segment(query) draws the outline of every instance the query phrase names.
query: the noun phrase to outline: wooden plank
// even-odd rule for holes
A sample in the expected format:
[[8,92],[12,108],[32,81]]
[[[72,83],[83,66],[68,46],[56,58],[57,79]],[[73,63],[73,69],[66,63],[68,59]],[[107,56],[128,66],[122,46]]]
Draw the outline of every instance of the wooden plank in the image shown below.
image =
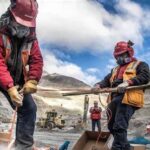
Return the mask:
[[9,142],[11,137],[11,133],[9,132],[0,132],[0,142]]

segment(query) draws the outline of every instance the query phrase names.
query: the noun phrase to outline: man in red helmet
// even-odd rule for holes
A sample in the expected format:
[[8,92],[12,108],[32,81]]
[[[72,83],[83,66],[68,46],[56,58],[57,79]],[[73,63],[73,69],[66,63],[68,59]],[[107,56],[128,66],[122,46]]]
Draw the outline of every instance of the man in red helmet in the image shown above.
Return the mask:
[[[35,126],[36,114],[36,109],[37,111],[36,105],[31,95],[31,94],[36,92],[38,83],[42,75],[43,61],[38,42],[36,36],[35,30],[37,11],[37,2],[34,0],[24,0],[26,1],[18,0],[13,1],[5,14],[1,16],[0,21],[0,90],[6,97],[10,103],[14,110],[18,106],[18,115],[16,127],[16,139],[15,144],[16,150],[32,150],[33,142],[33,135]],[[23,94],[20,93],[20,88]]]
[[118,42],[115,47],[114,54],[114,56],[118,65],[114,68],[111,71],[101,82],[95,84],[94,88],[91,90],[96,91],[99,89],[109,87],[118,87],[118,92],[115,92],[111,93],[111,99],[107,109],[109,114],[108,117],[109,117],[108,128],[113,136],[114,137],[114,141],[112,146],[112,150],[130,150],[130,146],[127,139],[127,130],[129,121],[132,116],[136,110],[142,107],[143,107],[144,101],[144,94],[143,90],[134,90],[126,91],[127,86],[132,86],[146,84],[150,81],[150,73],[148,64],[144,62],[139,61],[135,58],[132,56],[134,55],[133,44],[131,41],[127,42],[121,41],[123,42]]

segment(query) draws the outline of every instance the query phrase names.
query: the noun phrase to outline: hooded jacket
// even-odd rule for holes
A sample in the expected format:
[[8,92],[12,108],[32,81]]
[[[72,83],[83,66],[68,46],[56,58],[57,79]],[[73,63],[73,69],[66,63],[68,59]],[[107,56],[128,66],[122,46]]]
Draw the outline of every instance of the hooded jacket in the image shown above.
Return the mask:
[[[42,75],[43,63],[43,59],[40,50],[38,42],[36,38],[31,40],[30,40],[25,43],[22,43],[21,55],[22,67],[22,71],[23,75],[21,77],[24,81],[25,82],[29,80],[35,80],[39,82],[40,79]],[[11,53],[13,49],[13,40],[11,40],[11,36],[5,32],[1,32],[0,35],[0,86],[5,90],[6,90],[14,86],[15,84],[14,80],[12,76],[8,67],[8,61],[11,55]],[[16,61],[18,61],[17,59]]]

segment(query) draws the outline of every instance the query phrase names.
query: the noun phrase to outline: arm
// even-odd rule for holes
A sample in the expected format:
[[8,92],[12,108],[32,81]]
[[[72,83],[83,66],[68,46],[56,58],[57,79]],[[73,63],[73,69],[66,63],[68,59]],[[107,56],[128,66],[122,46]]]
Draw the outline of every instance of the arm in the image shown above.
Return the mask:
[[101,107],[97,107],[99,108],[95,109],[96,112],[101,113],[102,111]]
[[95,84],[97,84],[101,87],[99,88],[104,88],[112,86],[110,84],[110,79],[112,75],[112,73],[110,73],[106,76],[105,77],[102,81],[101,81]]
[[34,41],[31,51],[31,53],[29,59],[29,69],[28,80],[36,80],[38,83],[42,75],[43,67],[43,60],[41,52],[39,46],[38,41]]
[[5,61],[3,55],[3,48],[4,50],[3,45],[2,37],[0,35],[0,84],[1,88],[5,89],[3,90],[8,90],[8,88],[10,88],[14,86],[13,80],[11,76],[9,71],[8,70],[7,65],[6,67]]
[[91,107],[89,111],[91,114],[93,110],[93,107]]
[[99,111],[102,112],[102,108],[100,107],[99,106]]
[[129,83],[131,84],[129,85],[136,85],[134,86],[138,85],[147,84],[150,80],[150,72],[148,64],[144,62],[142,62],[138,65],[137,70],[137,76],[131,79],[130,79]]

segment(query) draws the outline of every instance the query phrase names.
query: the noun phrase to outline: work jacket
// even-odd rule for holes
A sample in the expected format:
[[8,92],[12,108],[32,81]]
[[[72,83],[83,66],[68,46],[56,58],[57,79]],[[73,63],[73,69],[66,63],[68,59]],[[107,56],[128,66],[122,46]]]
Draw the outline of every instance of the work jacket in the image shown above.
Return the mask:
[[101,111],[102,111],[100,107],[96,107],[95,109],[95,107],[91,107],[90,110],[91,116],[90,116],[92,120],[100,120],[101,118]]
[[[42,73],[43,63],[43,59],[40,50],[39,45],[37,40],[33,40],[32,42],[24,43],[21,50],[21,56],[23,68],[23,73],[24,81],[33,80],[39,81],[41,77]],[[7,62],[9,58],[13,47],[9,36],[4,34],[0,34],[0,86],[5,90],[14,86],[14,82],[12,76],[11,76],[7,66]]]
[[[145,62],[142,62],[135,60],[123,66],[118,66],[113,69],[112,69],[111,73],[106,76],[101,82],[97,83],[98,84],[99,84],[101,88],[110,87],[116,87],[123,82],[126,81],[128,82],[130,86],[146,84],[149,82],[150,78],[150,74],[149,67]],[[141,107],[143,107],[144,101],[144,95],[143,90],[139,89],[138,90],[134,90],[126,91],[122,100],[122,103],[126,104],[140,108]]]

